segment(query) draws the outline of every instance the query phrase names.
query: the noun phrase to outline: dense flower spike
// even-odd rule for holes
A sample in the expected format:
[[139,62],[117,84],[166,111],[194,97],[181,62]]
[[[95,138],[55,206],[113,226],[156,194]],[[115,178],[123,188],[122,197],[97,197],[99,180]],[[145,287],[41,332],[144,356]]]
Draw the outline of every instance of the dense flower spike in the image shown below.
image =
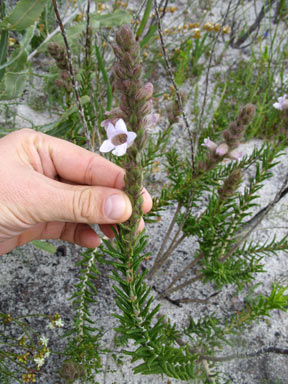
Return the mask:
[[48,44],[48,51],[50,55],[54,58],[57,64],[57,67],[62,70],[68,71],[68,63],[66,54],[65,49],[63,46],[57,43],[53,43],[53,42]]
[[224,182],[222,187],[218,189],[218,192],[220,197],[222,201],[224,201],[229,197],[233,195],[235,191],[239,186],[241,182],[242,178],[242,173],[241,169],[237,168],[228,176],[228,177]]
[[229,128],[223,132],[223,141],[218,144],[211,141],[209,137],[204,139],[202,146],[209,148],[209,153],[206,161],[199,162],[198,167],[200,172],[207,171],[211,169],[224,158],[228,158],[232,160],[240,161],[243,155],[242,153],[235,150],[239,145],[242,137],[244,133],[245,127],[251,122],[255,115],[256,111],[256,107],[252,104],[246,104],[240,111],[235,121],[233,121],[229,124]]
[[139,46],[129,26],[123,24],[116,33],[116,43],[113,47],[114,52],[117,60],[113,68],[114,80],[114,86],[118,91],[120,95],[120,106],[105,114],[107,118],[101,125],[105,127],[108,137],[101,147],[101,151],[108,151],[113,150],[113,154],[120,156],[126,153],[124,160],[120,165],[126,169],[125,190],[131,201],[133,208],[133,213],[129,220],[124,226],[129,229],[120,228],[120,232],[123,240],[127,247],[127,258],[131,257],[131,250],[136,237],[137,229],[142,213],[141,211],[142,201],[142,182],[141,153],[146,143],[148,132],[158,121],[158,115],[153,112],[153,104],[152,100],[153,90],[153,85],[148,81],[145,85],[141,79],[142,66],[140,65]]
[[117,61],[113,68],[114,78],[114,85],[120,93],[120,107],[110,111],[105,115],[109,118],[103,123],[107,126],[109,120],[113,125],[121,117],[124,121],[129,129],[137,134],[135,141],[135,151],[141,151],[145,143],[147,136],[147,130],[152,128],[158,120],[158,115],[153,113],[153,105],[152,100],[153,90],[153,86],[150,82],[143,84],[141,77],[142,68],[140,64],[139,51],[139,45],[136,41],[134,36],[129,26],[125,25],[120,28],[116,34],[116,39],[117,45],[114,45],[113,48]]
[[[120,103],[119,108],[116,108],[105,115],[109,118],[102,123],[108,133],[108,139],[103,144],[101,148],[107,151],[112,149],[114,154],[123,155],[127,150],[125,161],[122,165],[126,170],[126,191],[129,196],[134,208],[133,213],[127,224],[130,228],[127,234],[127,244],[137,231],[137,226],[141,216],[142,188],[142,171],[140,163],[140,156],[148,135],[148,129],[152,128],[158,120],[158,115],[153,113],[153,104],[152,100],[153,90],[153,85],[149,82],[144,84],[141,78],[142,68],[139,55],[140,50],[139,45],[134,36],[129,26],[124,25],[116,32],[116,43],[113,47],[114,52],[117,59],[113,68],[114,78],[114,86],[119,91],[120,97]],[[125,132],[118,132],[119,124],[124,120],[127,127]]]
[[136,137],[136,133],[132,132],[128,132],[124,121],[121,119],[117,121],[115,127],[112,123],[108,122],[107,129],[105,125],[107,134],[108,140],[105,140],[101,146],[100,149],[101,152],[109,152],[113,150],[113,154],[117,156],[121,156],[125,154],[127,149],[132,145]]

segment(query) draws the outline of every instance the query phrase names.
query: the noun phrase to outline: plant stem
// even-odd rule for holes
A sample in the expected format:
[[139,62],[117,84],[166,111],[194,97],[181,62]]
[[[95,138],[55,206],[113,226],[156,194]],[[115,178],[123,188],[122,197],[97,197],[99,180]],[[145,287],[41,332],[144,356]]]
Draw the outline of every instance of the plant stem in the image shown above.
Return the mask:
[[[46,43],[50,40],[60,31],[60,27],[58,26],[54,31],[50,33],[40,45],[32,52],[28,55],[27,60],[28,61],[30,61],[38,52]],[[79,12],[79,10],[77,9],[69,16],[64,20],[62,21],[63,25],[65,25],[75,18]],[[84,5],[85,6],[86,2]]]
[[[168,288],[165,292],[167,296],[167,293],[170,294],[179,290],[187,286],[188,285],[193,283],[201,279],[202,277],[201,272],[197,270],[195,273],[196,275],[197,276],[193,277],[185,282],[173,288],[169,289]],[[164,293],[160,295],[160,297],[164,296]]]
[[157,255],[153,266],[148,273],[147,276],[148,279],[151,279],[156,272],[161,266],[162,264],[159,266],[158,267],[158,263],[160,260],[162,255],[168,240],[169,240],[170,235],[176,223],[177,217],[181,210],[182,206],[179,202],[176,209],[176,210],[172,219],[170,223],[169,227],[163,240]]
[[288,348],[270,347],[264,347],[255,352],[237,353],[225,356],[217,356],[201,355],[200,359],[205,359],[209,361],[217,362],[221,362],[230,361],[236,359],[243,359],[252,357],[256,357],[263,354],[268,353],[274,353],[279,354],[288,355]]
[[194,140],[192,132],[190,128],[186,114],[185,114],[183,105],[181,97],[178,88],[174,79],[174,77],[167,55],[164,41],[162,33],[161,21],[160,16],[158,10],[157,0],[154,0],[154,6],[157,22],[158,31],[160,39],[162,51],[164,59],[166,66],[166,70],[175,90],[177,102],[180,110],[187,130],[188,136],[190,142],[191,158],[191,164],[193,169],[195,168],[194,149]]
[[204,256],[204,254],[203,253],[199,253],[199,255],[193,260],[180,272],[176,275],[166,290],[161,293],[159,297],[162,297],[167,296],[171,289],[175,284],[175,283],[183,277],[187,271],[192,269]]

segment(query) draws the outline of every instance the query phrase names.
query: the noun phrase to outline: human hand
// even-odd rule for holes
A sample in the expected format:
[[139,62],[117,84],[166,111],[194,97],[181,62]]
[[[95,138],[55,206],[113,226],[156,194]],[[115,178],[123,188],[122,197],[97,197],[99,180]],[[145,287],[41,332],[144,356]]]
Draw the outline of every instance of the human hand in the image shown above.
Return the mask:
[[[0,140],[0,152],[1,156],[0,175],[0,255],[8,252],[16,247],[36,239],[62,239],[89,248],[97,247],[100,243],[99,237],[88,224],[99,224],[102,232],[110,237],[114,235],[110,224],[125,222],[133,212],[129,198],[122,190],[124,186],[124,170],[100,156],[88,151],[69,142],[28,129],[23,129],[10,134]],[[143,188],[143,213],[148,212],[152,206],[152,200],[147,191]],[[143,230],[144,224],[143,219],[138,230]]]

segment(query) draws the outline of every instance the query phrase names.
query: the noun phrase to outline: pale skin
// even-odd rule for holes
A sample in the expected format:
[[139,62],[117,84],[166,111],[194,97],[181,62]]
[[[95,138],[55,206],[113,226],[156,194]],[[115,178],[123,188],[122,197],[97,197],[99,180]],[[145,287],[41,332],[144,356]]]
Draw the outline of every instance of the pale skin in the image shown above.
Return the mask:
[[[100,156],[84,149],[67,141],[56,138],[28,129],[23,129],[9,134],[0,140],[0,255],[4,254],[17,247],[36,239],[62,239],[89,248],[97,247],[100,243],[100,238],[89,224],[98,224],[105,235],[109,237],[113,236],[111,225],[126,221],[132,213],[132,207],[128,196],[123,192],[124,186],[124,170]],[[152,206],[152,200],[148,192],[143,188],[143,213],[148,212]],[[144,229],[144,221],[140,220],[139,230]]]

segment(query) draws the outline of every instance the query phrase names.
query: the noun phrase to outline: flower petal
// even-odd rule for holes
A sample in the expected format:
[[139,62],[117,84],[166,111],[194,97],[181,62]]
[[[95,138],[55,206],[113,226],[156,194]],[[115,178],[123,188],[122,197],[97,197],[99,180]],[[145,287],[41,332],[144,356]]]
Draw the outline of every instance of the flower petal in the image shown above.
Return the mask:
[[228,157],[233,160],[239,161],[239,162],[241,161],[243,156],[243,152],[239,152],[234,150],[235,151],[232,151],[228,153]]
[[130,147],[134,141],[137,135],[135,132],[127,132],[127,143],[128,147]]
[[228,153],[229,148],[227,144],[226,143],[222,143],[218,145],[215,151],[215,153],[219,156],[223,157],[224,156]]
[[105,120],[103,120],[100,125],[102,127],[106,129],[104,130],[107,130],[108,124],[111,123],[111,120],[107,119]]
[[127,128],[125,122],[124,123],[123,119],[119,119],[116,123],[115,128],[117,131],[117,133],[127,133]]
[[280,103],[277,102],[273,104],[273,107],[278,110],[281,110],[282,109]]
[[109,152],[116,147],[111,143],[111,141],[109,140],[105,140],[102,144],[99,150],[101,151],[99,152],[105,152],[103,153]]
[[113,124],[109,122],[107,126],[108,127],[105,127],[108,139],[111,139],[116,133],[116,126],[115,128]]
[[116,146],[112,153],[117,156],[121,156],[125,154],[127,149],[127,143],[123,143],[125,144],[122,144],[118,146]]

